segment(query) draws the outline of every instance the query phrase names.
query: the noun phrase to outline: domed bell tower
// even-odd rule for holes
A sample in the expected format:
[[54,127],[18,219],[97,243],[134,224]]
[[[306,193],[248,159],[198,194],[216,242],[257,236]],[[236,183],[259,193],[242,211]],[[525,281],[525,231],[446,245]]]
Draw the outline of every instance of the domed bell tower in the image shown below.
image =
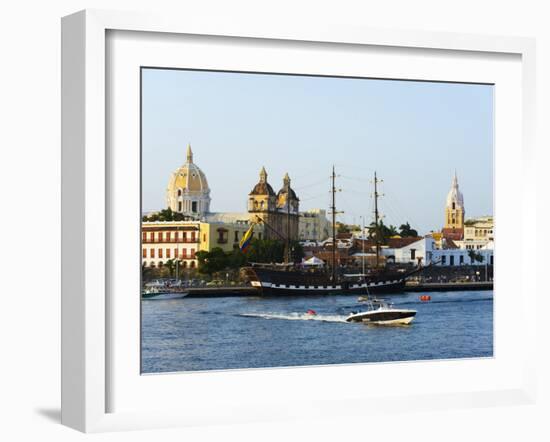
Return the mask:
[[273,189],[267,180],[267,172],[263,166],[259,175],[260,179],[249,194],[247,207],[250,217],[250,222],[263,222],[268,226],[264,231],[264,238],[269,239],[279,239],[272,229],[274,229],[280,232],[279,220],[277,218],[277,208],[276,195]]
[[288,236],[292,240],[297,240],[299,236],[299,200],[295,192],[290,185],[291,181],[287,172],[283,179],[283,186],[279,191],[277,195],[277,209],[279,213],[280,220],[280,224],[282,228],[282,233],[285,237]]
[[457,176],[455,172],[450,190],[447,196],[445,212],[445,228],[462,229],[464,226],[464,219],[465,213],[463,196],[459,188]]

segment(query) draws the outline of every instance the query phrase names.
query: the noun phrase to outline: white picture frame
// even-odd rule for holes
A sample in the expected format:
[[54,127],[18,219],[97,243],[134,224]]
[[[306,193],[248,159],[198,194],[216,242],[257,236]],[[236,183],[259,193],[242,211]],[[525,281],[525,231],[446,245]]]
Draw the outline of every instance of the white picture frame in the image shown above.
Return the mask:
[[[106,122],[108,117],[107,32],[140,32],[176,36],[211,36],[281,42],[288,46],[306,42],[311,45],[336,44],[340,47],[374,47],[381,51],[400,48],[404,51],[419,49],[440,53],[473,54],[479,59],[494,53],[517,57],[521,67],[520,104],[520,121],[515,122],[521,129],[516,159],[521,159],[523,186],[518,192],[521,199],[521,221],[518,228],[520,239],[528,234],[526,221],[535,218],[535,192],[524,189],[535,189],[533,172],[535,83],[535,45],[533,40],[525,38],[351,28],[333,25],[297,27],[275,24],[240,22],[212,22],[205,19],[185,20],[175,17],[93,10],[86,10],[63,18],[62,25],[62,375],[62,424],[87,432],[240,422],[345,414],[365,414],[376,410],[395,411],[406,410],[412,403],[416,409],[428,409],[496,405],[504,403],[532,403],[535,393],[535,322],[527,323],[518,337],[522,344],[522,353],[518,354],[517,379],[486,389],[477,387],[459,392],[446,391],[444,379],[425,394],[401,394],[395,392],[377,397],[375,403],[369,395],[348,396],[331,390],[325,397],[311,396],[307,406],[285,407],[275,400],[272,405],[256,402],[253,393],[234,398],[232,405],[239,413],[223,412],[224,402],[220,400],[219,410],[196,407],[194,413],[177,408],[123,410],[111,409],[109,395],[114,386],[110,375],[114,358],[108,336],[114,317],[108,297],[109,277],[109,243],[112,239],[109,186],[111,168],[107,142]],[[522,292],[516,303],[520,311],[536,303],[536,281],[522,272],[516,287]],[[231,375],[232,382],[249,383],[252,390],[264,382],[273,370],[245,370]],[[323,372],[332,375],[361,376],[361,370],[374,370],[359,364],[353,367],[325,367]],[[203,373],[193,378],[195,383],[226,385],[222,374]],[[277,372],[291,382],[305,377],[307,369],[287,369]],[[524,241],[519,253],[523,264],[532,253],[534,245]],[[171,389],[176,377],[162,376],[163,389]],[[470,362],[464,361],[460,367],[450,363],[445,366],[450,370],[460,370]],[[400,370],[418,371],[419,366],[410,364]],[[488,367],[487,375],[498,368]],[[186,400],[193,402],[193,392]]]

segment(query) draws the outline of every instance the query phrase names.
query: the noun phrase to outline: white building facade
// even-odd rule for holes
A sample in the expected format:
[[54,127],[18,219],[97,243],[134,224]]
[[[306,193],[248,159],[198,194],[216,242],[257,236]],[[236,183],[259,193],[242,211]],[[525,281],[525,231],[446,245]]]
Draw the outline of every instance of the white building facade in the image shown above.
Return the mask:
[[146,267],[161,267],[169,260],[179,259],[183,269],[188,268],[197,268],[196,252],[199,251],[201,231],[199,222],[191,221],[179,221],[177,222],[142,222],[142,265]]
[[312,209],[300,213],[299,222],[299,239],[302,241],[313,241],[317,242],[326,240],[331,234],[331,225],[326,216],[326,211],[322,209]]
[[426,236],[420,240],[398,249],[383,249],[383,253],[387,259],[402,264],[412,264],[416,265],[420,263],[425,266],[431,264],[443,266],[478,265],[482,266],[494,264],[494,243],[490,242],[481,248],[474,250],[464,248],[444,249],[438,249],[434,238],[430,236]]

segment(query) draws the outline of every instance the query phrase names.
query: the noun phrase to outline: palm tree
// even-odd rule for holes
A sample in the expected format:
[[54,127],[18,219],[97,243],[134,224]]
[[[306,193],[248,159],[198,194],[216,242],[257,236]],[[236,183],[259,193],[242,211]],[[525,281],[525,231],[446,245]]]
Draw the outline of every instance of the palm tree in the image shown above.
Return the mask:
[[411,228],[409,222],[404,223],[406,224],[402,224],[399,228],[401,237],[416,237],[419,235],[418,234],[417,230]]

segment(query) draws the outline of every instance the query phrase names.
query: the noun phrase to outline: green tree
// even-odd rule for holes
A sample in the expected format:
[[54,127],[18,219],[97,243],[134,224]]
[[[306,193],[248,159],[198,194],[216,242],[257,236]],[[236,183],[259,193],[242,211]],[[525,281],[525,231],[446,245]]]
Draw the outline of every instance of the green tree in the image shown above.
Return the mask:
[[411,228],[409,222],[404,223],[406,224],[402,224],[399,228],[399,232],[400,236],[405,237],[415,237],[419,236],[417,230]]
[[369,239],[377,240],[379,244],[384,245],[388,243],[388,239],[392,236],[397,235],[397,229],[393,226],[387,227],[381,220],[378,224],[378,227],[373,221],[369,226]]
[[198,262],[198,267],[199,273],[211,275],[224,269],[228,266],[228,259],[226,254],[221,248],[217,247],[211,250],[210,252],[206,251],[200,251],[196,253],[196,255]]
[[227,254],[227,264],[229,268],[233,269],[237,269],[247,264],[247,257],[240,249],[236,248],[229,252]]
[[156,213],[154,213],[149,216],[143,216],[142,221],[156,222],[157,221],[183,221],[188,219],[189,217],[183,214],[176,212],[172,211],[171,207],[160,211]]
[[301,262],[302,258],[306,255],[304,253],[303,246],[298,242],[300,241],[290,241],[291,255],[292,261],[295,262]]
[[347,225],[343,223],[336,223],[336,230],[338,234],[345,233],[349,233],[350,231],[350,227]]
[[474,250],[469,250],[468,253],[468,255],[470,259],[471,264],[474,264],[474,262],[483,262],[483,256],[479,253]]
[[261,240],[256,238],[251,241],[250,246],[246,254],[247,260],[250,262],[266,263],[277,262],[282,262],[284,257],[284,244],[282,241],[270,239],[263,239]]

